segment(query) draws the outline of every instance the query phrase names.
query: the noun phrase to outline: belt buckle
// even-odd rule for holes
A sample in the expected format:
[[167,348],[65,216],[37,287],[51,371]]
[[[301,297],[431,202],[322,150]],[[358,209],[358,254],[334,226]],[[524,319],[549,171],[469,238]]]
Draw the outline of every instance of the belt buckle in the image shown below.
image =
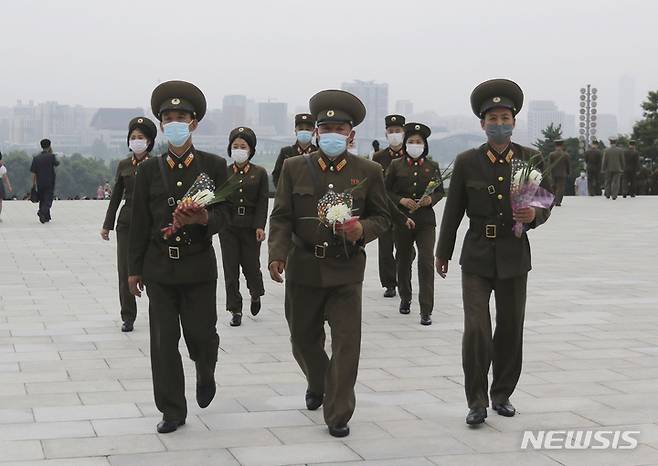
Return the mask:
[[168,249],[169,258],[172,259],[176,260],[180,259],[180,251],[179,247],[173,246],[169,246]]
[[243,206],[239,206],[237,209],[237,215],[242,216],[244,216],[246,213],[246,208]]
[[175,200],[173,197],[169,197],[167,200],[168,206],[173,207],[176,205],[176,201]]
[[497,225],[493,224],[491,224],[485,226],[485,234],[486,238],[493,239],[497,238]]
[[314,247],[314,255],[316,258],[323,259],[326,257],[326,247],[323,245],[316,244]]

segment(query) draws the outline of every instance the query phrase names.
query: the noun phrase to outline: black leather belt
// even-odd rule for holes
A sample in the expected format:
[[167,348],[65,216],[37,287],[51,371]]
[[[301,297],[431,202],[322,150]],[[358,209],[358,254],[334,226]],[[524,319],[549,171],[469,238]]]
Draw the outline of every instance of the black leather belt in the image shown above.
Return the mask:
[[343,244],[330,244],[326,242],[318,244],[307,243],[297,235],[293,233],[292,240],[294,245],[312,254],[319,259],[324,259],[329,258],[346,260],[353,256],[357,252],[361,249],[361,246],[349,243]]
[[188,245],[174,246],[160,242],[154,242],[158,250],[168,257],[173,260],[178,260],[183,257],[187,257],[199,254],[206,251],[212,246],[212,242],[207,242]]
[[483,222],[477,221],[471,219],[469,227],[469,230],[480,234],[484,237],[488,239],[495,239],[501,237],[510,236],[512,232],[512,226],[502,226],[494,222],[490,223]]

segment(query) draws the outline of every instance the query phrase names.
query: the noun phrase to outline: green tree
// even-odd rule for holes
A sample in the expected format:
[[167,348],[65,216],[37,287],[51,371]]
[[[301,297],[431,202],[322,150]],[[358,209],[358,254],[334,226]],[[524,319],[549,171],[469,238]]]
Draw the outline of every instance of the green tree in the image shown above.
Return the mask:
[[12,186],[14,195],[18,198],[22,198],[30,191],[32,184],[32,175],[30,171],[31,159],[25,151],[13,151],[3,155],[3,162],[5,163]]
[[553,151],[555,150],[555,145],[554,141],[562,138],[562,131],[561,124],[555,127],[552,122],[546,129],[542,130],[543,138],[538,139],[533,145],[540,151],[545,158]]
[[638,148],[642,154],[651,158],[655,161],[658,160],[658,91],[650,91],[645,102],[642,103],[643,115],[643,119],[635,123],[633,130],[633,138],[638,142]]

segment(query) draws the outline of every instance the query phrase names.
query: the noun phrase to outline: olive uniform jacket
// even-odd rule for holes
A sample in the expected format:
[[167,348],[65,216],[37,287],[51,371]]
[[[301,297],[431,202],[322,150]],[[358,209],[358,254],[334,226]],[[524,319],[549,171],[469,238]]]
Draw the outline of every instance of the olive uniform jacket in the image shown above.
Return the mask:
[[624,171],[629,174],[637,173],[640,168],[640,153],[636,150],[626,150],[624,154]]
[[600,172],[602,164],[602,152],[597,149],[588,149],[584,155],[586,164],[586,168],[588,172]]
[[385,184],[389,198],[398,207],[402,198],[409,198],[418,201],[423,195],[430,181],[435,180],[440,184],[430,195],[432,201],[431,206],[421,207],[411,213],[404,206],[402,211],[415,222],[417,227],[428,226],[436,226],[436,220],[433,208],[444,196],[444,190],[439,165],[435,162],[424,157],[415,160],[410,157],[406,156],[392,162],[386,172]]
[[562,150],[557,150],[549,153],[549,162],[552,166],[551,177],[554,178],[567,178],[570,173],[570,162],[569,155],[566,151]]
[[[225,203],[208,206],[208,225],[186,225],[166,241],[161,230],[172,222],[172,214],[177,204],[202,172],[207,174],[218,188],[227,180],[227,163],[224,159],[216,155],[196,150],[192,147],[181,159],[180,163],[167,153],[147,160],[138,165],[135,182],[129,241],[129,274],[142,276],[147,285],[149,281],[167,284],[199,283],[217,279],[217,265],[211,237],[227,224],[228,218]],[[161,162],[167,179],[165,186]]]
[[[292,283],[312,287],[325,288],[363,282],[366,261],[364,246],[390,228],[390,215],[380,166],[374,162],[345,153],[331,162],[320,150],[309,155],[290,158],[284,162],[273,209],[270,218],[269,249],[269,262],[281,261],[286,263],[286,279]],[[354,245],[344,243],[341,237],[335,236],[330,228],[320,223],[318,219],[318,200],[330,189],[337,193],[341,193],[364,180],[368,180],[352,192],[353,198],[353,215],[358,216],[363,227],[363,238]],[[346,246],[350,257],[339,254]]]
[[229,196],[227,200],[227,207],[230,212],[230,218],[229,222],[230,226],[242,228],[260,229],[264,229],[267,220],[269,192],[268,175],[265,169],[260,166],[249,163],[241,169],[234,164],[230,167],[229,172],[240,180],[240,188]]
[[[402,157],[403,151],[402,147],[398,152],[393,151],[390,147],[388,147],[373,154],[372,159],[375,162],[381,165],[384,177],[386,177],[386,173],[392,161],[396,160],[398,158]],[[392,223],[398,225],[404,225],[408,217],[403,213],[399,204],[397,205],[392,201],[390,201],[389,205]]]
[[622,173],[625,169],[624,151],[620,148],[616,146],[612,146],[604,151],[603,157],[602,170],[605,173]]
[[[135,175],[137,165],[137,161],[132,154],[118,162],[115,181],[103,226],[107,230],[113,230],[116,222],[116,229],[119,231],[128,230],[130,224]],[[120,211],[117,219],[116,214],[122,199],[126,200]]]
[[[512,231],[513,224],[512,211],[510,200],[510,183],[512,172],[511,159],[516,158],[527,160],[535,154],[535,150],[512,143],[506,153],[498,158],[486,143],[478,148],[459,154],[455,160],[439,235],[436,257],[446,260],[452,259],[457,231],[465,212],[471,221],[463,243],[460,263],[464,272],[487,278],[506,279],[523,275],[531,270],[531,255],[529,243],[526,232],[518,239]],[[550,209],[541,209],[537,208],[535,220],[530,224],[526,225],[526,229],[535,228],[546,222],[550,214]],[[541,186],[549,191],[549,177],[544,175]]]
[[278,186],[280,176],[284,161],[289,158],[299,155],[309,154],[314,152],[318,150],[318,149],[315,145],[311,144],[305,149],[302,149],[298,142],[290,146],[286,146],[281,149],[272,172],[272,176],[273,182],[275,187]]

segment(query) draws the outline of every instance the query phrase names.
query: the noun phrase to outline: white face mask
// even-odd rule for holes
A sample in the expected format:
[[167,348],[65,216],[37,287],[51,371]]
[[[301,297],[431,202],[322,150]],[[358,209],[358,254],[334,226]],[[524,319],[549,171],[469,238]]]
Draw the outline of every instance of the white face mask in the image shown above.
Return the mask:
[[231,157],[236,163],[241,164],[245,163],[249,158],[249,151],[244,149],[232,149],[231,152]]
[[135,154],[141,154],[145,152],[148,146],[147,141],[143,139],[133,139],[129,141],[129,147],[131,151]]
[[414,159],[416,159],[420,157],[423,153],[425,149],[425,148],[424,144],[411,144],[407,143],[406,146],[406,151],[408,155]]
[[404,135],[404,133],[388,133],[386,134],[387,142],[388,140],[390,146],[397,147],[401,146],[403,141]]

